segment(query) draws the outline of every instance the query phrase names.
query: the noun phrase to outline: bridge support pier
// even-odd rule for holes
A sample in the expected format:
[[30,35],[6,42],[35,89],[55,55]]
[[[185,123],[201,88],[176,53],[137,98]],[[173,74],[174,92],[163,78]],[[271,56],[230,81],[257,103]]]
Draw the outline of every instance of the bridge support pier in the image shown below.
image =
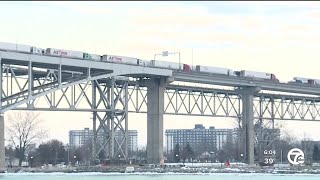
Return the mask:
[[[92,160],[101,159],[99,160],[104,160],[108,159],[117,161],[122,160],[128,160],[128,81],[118,81],[114,76],[104,82],[92,81],[92,100],[93,122],[93,132],[92,155]],[[98,109],[104,109],[104,112],[98,112]]]
[[164,103],[164,98],[166,79],[162,78],[153,78],[148,80],[146,84],[148,89],[147,92],[147,162],[151,164],[158,164],[163,158],[163,138],[164,134],[163,129],[163,125]]
[[4,131],[5,127],[4,129],[4,115],[2,114],[0,114],[0,171],[4,170],[5,166],[5,142],[4,133],[5,135]]
[[242,135],[244,156],[247,164],[252,165],[254,164],[254,113],[253,108],[254,104],[253,103],[254,93],[258,92],[262,89],[256,87],[250,88],[252,87],[248,88],[245,88],[241,89],[242,101]]
[[[4,129],[5,131],[4,122],[4,114],[0,114],[0,171],[4,170],[5,166],[5,140],[4,136],[5,134]],[[2,101],[3,79],[3,66],[1,60],[1,56],[0,59],[0,92],[0,109],[2,109]]]

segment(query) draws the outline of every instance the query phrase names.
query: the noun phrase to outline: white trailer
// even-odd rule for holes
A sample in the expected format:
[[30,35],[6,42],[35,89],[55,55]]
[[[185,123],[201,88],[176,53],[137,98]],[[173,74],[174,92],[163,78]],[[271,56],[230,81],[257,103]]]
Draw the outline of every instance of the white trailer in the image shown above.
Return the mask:
[[[155,60],[151,60],[151,66],[156,67],[163,68],[174,69],[178,70],[180,66],[179,67],[179,63],[172,62],[162,61]],[[181,69],[183,68],[183,64],[181,64]]]
[[31,46],[27,45],[18,44],[8,43],[0,42],[0,49],[4,50],[15,51],[21,52],[30,53],[31,49]]
[[272,79],[272,74],[263,72],[259,72],[251,71],[243,70],[240,72],[240,76],[243,77],[248,77],[257,78],[268,79]]
[[66,50],[60,49],[51,48],[47,48],[46,51],[46,55],[57,56],[65,57],[76,58],[83,59],[83,52],[77,51]]
[[84,53],[83,54],[83,59],[88,60],[95,60],[100,61],[101,60],[101,56],[96,54]]
[[297,82],[305,83],[309,83],[310,78],[296,77],[292,78]]
[[201,72],[212,73],[216,74],[220,74],[229,75],[229,69],[225,68],[215,67],[206,66],[198,65],[196,67],[196,71]]
[[131,64],[137,65],[138,63],[138,59],[136,58],[122,56],[108,55],[103,55],[102,60],[103,61],[118,63]]
[[315,84],[320,85],[320,80],[316,79],[314,80],[315,82]]

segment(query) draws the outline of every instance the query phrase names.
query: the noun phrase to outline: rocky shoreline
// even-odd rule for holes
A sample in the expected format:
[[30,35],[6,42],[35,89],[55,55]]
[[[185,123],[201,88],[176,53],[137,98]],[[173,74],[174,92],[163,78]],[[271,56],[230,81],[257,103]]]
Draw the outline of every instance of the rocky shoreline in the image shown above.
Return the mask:
[[[141,167],[137,166],[139,167],[134,167],[134,172],[129,174],[159,174],[164,173],[175,174],[179,173],[186,174],[196,174],[203,173],[201,174],[218,173],[245,173],[280,174],[320,174],[320,167],[289,167],[285,168],[269,167],[223,167],[219,168],[211,167],[154,167]],[[117,173],[121,174],[125,173],[127,174],[125,166],[83,166],[81,167],[68,167],[60,168],[62,167],[40,168],[8,168],[4,173],[86,173],[90,172],[105,173]]]

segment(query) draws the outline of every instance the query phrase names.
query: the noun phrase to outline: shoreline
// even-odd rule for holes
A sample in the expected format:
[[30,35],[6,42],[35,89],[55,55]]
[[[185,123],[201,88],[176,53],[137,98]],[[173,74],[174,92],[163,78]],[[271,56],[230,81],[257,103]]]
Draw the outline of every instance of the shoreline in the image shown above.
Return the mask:
[[33,172],[35,173],[29,172],[21,172],[19,173],[1,173],[0,176],[44,176],[53,175],[51,176],[57,175],[78,176],[163,176],[161,175],[170,176],[174,176],[178,175],[182,176],[186,175],[191,176],[258,176],[309,176],[319,176],[320,178],[320,173],[315,174],[307,173],[294,173],[288,174],[276,173],[243,173],[239,172],[235,173],[113,173],[93,172],[79,172],[75,173],[55,172]]
[[284,175],[297,175],[301,174],[312,175],[320,175],[320,167],[292,167],[288,168],[266,167],[227,167],[219,168],[211,167],[183,168],[161,168],[135,167],[134,172],[129,173],[125,171],[126,167],[124,166],[120,167],[104,166],[88,166],[83,167],[72,167],[60,168],[56,167],[46,168],[10,168],[5,170],[0,174],[65,174],[81,174],[110,175],[196,175],[229,174],[233,175],[238,174],[245,174]]

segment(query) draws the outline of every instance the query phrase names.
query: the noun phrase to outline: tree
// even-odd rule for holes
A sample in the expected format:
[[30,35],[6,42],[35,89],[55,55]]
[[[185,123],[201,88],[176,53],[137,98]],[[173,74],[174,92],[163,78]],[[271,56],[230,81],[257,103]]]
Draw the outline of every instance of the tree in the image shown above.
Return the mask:
[[173,153],[174,157],[174,162],[178,163],[179,161],[180,163],[180,151],[179,144],[177,143],[174,148],[174,155]]
[[65,151],[66,153],[64,146],[62,142],[58,140],[51,140],[47,142],[40,144],[37,150],[39,157],[39,161],[43,164],[52,164],[56,165],[57,164],[65,161]]
[[241,159],[239,146],[238,141],[234,142],[228,142],[224,144],[218,152],[217,154],[220,160],[222,160],[224,162],[228,159],[230,159],[232,161],[243,161],[243,159]]
[[192,149],[189,143],[187,143],[187,144],[183,149],[181,155],[182,160],[183,158],[183,163],[185,163],[185,160],[191,158],[193,158],[194,154]]
[[40,144],[37,150],[38,158],[40,163],[43,164],[49,164],[50,162],[50,145],[47,143],[44,143]]
[[147,155],[147,153],[146,148],[142,148],[138,150],[137,153],[137,159],[139,163],[146,163]]
[[313,150],[313,154],[312,159],[315,161],[319,161],[320,159],[320,152],[318,147],[315,143]]
[[12,162],[15,156],[15,151],[11,146],[7,148],[6,146],[5,151],[5,156],[9,158],[8,161],[9,159],[9,165],[12,166]]
[[[75,149],[74,156],[75,156],[77,157],[73,160],[79,161],[81,164],[85,164],[88,165],[89,161],[90,163],[91,152],[92,152],[90,148],[91,147],[86,146],[82,146]],[[101,157],[99,156],[101,159],[105,159],[106,158],[102,155]],[[100,155],[103,153],[99,154]]]
[[32,112],[26,112],[18,111],[8,115],[8,125],[6,128],[9,142],[15,147],[16,147],[17,155],[18,160],[19,158],[19,166],[21,166],[22,162],[25,158],[25,153],[28,147],[33,143],[46,137],[47,135],[46,131],[40,128],[40,125],[41,121],[39,118],[39,114]]

